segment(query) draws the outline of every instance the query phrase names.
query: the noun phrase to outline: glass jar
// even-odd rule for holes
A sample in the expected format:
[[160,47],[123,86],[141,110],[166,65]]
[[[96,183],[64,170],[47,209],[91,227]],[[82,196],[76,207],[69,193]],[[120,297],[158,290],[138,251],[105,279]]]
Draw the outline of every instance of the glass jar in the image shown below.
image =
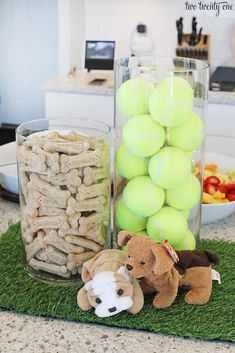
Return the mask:
[[114,200],[115,206],[114,229],[115,236],[121,230],[126,230],[150,237],[161,243],[166,239],[177,250],[194,249],[199,238],[201,209],[202,179],[204,152],[205,128],[204,118],[208,94],[208,66],[205,62],[191,59],[176,57],[132,57],[118,60],[115,64],[115,167]]
[[25,252],[25,261],[27,272],[32,276],[45,282],[75,283],[79,276],[80,270],[83,263],[94,256],[106,247],[110,247],[110,146],[110,127],[100,122],[86,119],[59,118],[55,120],[36,120],[27,122],[19,126],[16,132],[21,218],[21,229]]

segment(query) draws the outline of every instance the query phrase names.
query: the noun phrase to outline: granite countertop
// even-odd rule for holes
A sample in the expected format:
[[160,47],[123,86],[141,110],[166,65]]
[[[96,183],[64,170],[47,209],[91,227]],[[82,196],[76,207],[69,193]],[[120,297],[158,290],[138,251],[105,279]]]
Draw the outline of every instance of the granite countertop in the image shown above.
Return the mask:
[[[41,89],[46,92],[74,93],[81,94],[98,95],[113,96],[113,80],[114,80],[112,72],[104,72],[102,71],[98,73],[95,71],[90,72],[79,72],[75,75],[70,77],[64,76],[58,77],[47,81],[42,85]],[[106,80],[100,85],[92,85],[90,82],[96,78]]]
[[[91,72],[87,73],[83,72],[79,72],[76,76],[70,78],[65,76],[56,78],[48,81],[44,83],[41,87],[43,91],[48,92],[74,93],[81,94],[114,96],[113,79],[113,72],[106,73],[102,71],[100,72]],[[209,91],[209,103],[224,104],[235,105],[235,92],[223,92]],[[102,78],[107,80],[99,86],[95,86],[90,84],[91,81],[96,78]]]
[[[188,353],[195,353],[199,352],[208,353],[224,353],[226,352],[235,353],[235,345],[231,343],[215,341],[211,342],[207,341],[196,341],[179,337],[169,336],[142,331],[113,328],[102,326],[63,321],[47,318],[32,317],[25,315],[21,315],[7,311],[0,311],[0,353],[101,353],[105,352],[110,353],[141,353],[145,352],[154,353],[171,353],[175,352]],[[216,224],[202,226],[202,237],[209,238],[224,238],[228,240],[235,240],[235,214]],[[19,221],[19,205],[0,199],[0,233],[5,232],[10,225]]]

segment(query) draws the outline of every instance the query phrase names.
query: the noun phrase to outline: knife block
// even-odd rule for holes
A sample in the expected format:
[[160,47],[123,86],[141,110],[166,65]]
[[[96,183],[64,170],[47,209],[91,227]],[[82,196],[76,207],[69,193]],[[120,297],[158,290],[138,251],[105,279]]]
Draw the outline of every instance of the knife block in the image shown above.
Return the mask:
[[206,34],[202,35],[201,36],[200,42],[194,46],[187,44],[189,43],[191,34],[184,34],[183,37],[182,44],[177,46],[176,51],[176,55],[182,57],[197,59],[209,62],[210,60],[210,36]]

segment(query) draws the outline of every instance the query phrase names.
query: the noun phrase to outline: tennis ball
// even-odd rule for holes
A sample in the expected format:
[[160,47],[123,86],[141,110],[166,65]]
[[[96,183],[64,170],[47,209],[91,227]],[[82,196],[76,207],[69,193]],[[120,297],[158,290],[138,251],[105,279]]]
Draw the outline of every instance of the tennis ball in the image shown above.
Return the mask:
[[123,196],[124,202],[128,209],[133,213],[139,215],[143,217],[147,217],[153,214],[159,210],[162,206],[164,202],[164,190],[157,185],[147,176],[139,176],[129,181],[125,187],[123,192]]
[[116,93],[116,101],[117,109],[124,115],[128,117],[132,117],[136,115],[145,114],[149,112],[148,104],[150,95],[152,94],[154,88],[153,84],[145,81],[145,80],[138,78],[134,78],[128,80],[121,84]]
[[187,222],[185,218],[180,211],[170,207],[163,207],[152,216],[148,218],[147,225],[147,231],[150,237],[160,243],[167,239],[172,246],[173,246],[180,242],[184,237],[187,231]]
[[170,128],[169,131],[169,144],[173,146],[184,150],[185,151],[191,151],[195,149],[201,144],[205,137],[205,131],[204,133],[205,128],[203,123],[201,119],[198,115],[193,112],[192,111],[189,118],[186,122],[179,126]]
[[196,241],[194,236],[192,232],[188,230],[185,235],[183,239],[178,243],[177,244],[174,248],[176,250],[194,250],[196,247]]
[[120,229],[135,232],[137,232],[145,229],[147,221],[147,218],[144,218],[140,216],[134,214],[130,211],[128,209],[125,205],[122,198],[116,203],[115,212],[115,220],[116,224]]
[[193,90],[188,82],[184,79],[177,77],[169,77],[164,79],[159,82],[150,98],[149,103],[149,109],[150,113],[155,120],[164,126],[169,127],[178,126],[185,122],[188,118],[192,109],[193,99]]
[[190,210],[181,210],[180,212],[184,215],[185,219],[188,219],[190,215]]
[[191,164],[189,159],[182,150],[172,147],[163,147],[159,152],[152,156],[149,162],[149,168],[148,168],[150,176],[155,183],[164,188],[168,189],[172,189],[177,187],[181,184],[185,183],[189,177],[191,170]]
[[170,206],[175,208],[179,210],[186,210],[190,209],[199,203],[200,199],[201,189],[200,183],[197,177],[192,174],[191,174],[186,182],[182,184],[178,187],[174,189],[167,189],[166,192],[166,203]]
[[140,176],[147,175],[148,173],[148,160],[137,156],[135,155],[130,151],[122,144],[123,145],[120,145],[116,152],[116,166],[119,173],[119,174],[127,179],[131,179],[135,177]]
[[148,157],[152,155],[158,151],[163,145],[165,141],[165,131],[163,127],[152,119],[150,115],[138,115],[129,120],[125,125],[123,129],[122,138],[123,136],[123,142],[126,147],[136,155],[142,157]]

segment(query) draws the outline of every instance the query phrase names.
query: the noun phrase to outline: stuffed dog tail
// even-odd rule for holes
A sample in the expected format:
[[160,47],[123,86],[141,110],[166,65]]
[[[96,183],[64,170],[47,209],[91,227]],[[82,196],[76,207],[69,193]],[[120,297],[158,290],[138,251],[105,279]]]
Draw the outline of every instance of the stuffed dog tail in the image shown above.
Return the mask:
[[204,252],[207,257],[211,263],[215,264],[219,263],[219,259],[217,255],[209,251],[205,250],[204,251]]

